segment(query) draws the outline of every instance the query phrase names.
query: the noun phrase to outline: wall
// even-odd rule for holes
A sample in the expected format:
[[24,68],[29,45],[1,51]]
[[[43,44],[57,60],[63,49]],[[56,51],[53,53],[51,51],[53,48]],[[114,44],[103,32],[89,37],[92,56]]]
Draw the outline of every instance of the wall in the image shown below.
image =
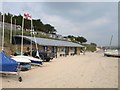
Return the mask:
[[[56,49],[57,49],[57,54],[56,52],[57,56],[58,57],[62,56],[60,55],[65,56],[66,54],[66,50],[65,49],[67,48],[68,49],[67,53],[68,51],[68,56],[71,55],[73,55],[75,52],[75,47],[59,47],[61,46],[58,47],[52,46],[47,46],[47,50],[49,47],[49,52],[52,52],[53,48],[54,47]],[[21,45],[12,45],[12,46],[11,52],[8,53],[14,54],[14,51],[17,50],[21,51]],[[23,51],[24,53],[27,49],[27,47],[31,48],[31,45],[22,45],[24,46]],[[76,55],[80,55],[80,49],[81,51],[80,47],[77,47],[76,50]],[[45,46],[38,45],[39,50],[44,50]],[[32,48],[35,49],[36,49],[36,45],[32,45]],[[56,51],[55,49],[54,52],[55,51]]]
[[75,48],[73,47],[69,47],[69,55],[73,55],[75,52]]
[[76,55],[80,55],[81,48],[79,47],[75,48],[77,49]]
[[[21,51],[21,45],[12,45],[11,50],[11,54],[15,54],[13,53],[17,50]],[[31,45],[23,45],[23,52],[26,52],[27,51],[27,47],[29,47],[31,51],[31,46]],[[33,50],[34,49],[36,49],[36,46],[34,45],[32,45]]]
[[57,50],[57,57],[60,57],[61,55],[64,56],[65,54],[65,47],[58,47]]

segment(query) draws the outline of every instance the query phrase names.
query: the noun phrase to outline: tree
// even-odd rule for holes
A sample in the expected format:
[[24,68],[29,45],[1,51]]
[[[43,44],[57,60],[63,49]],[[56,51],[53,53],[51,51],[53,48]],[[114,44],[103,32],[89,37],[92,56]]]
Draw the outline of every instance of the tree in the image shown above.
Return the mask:
[[44,25],[45,27],[45,31],[46,33],[50,33],[51,34],[56,32],[56,29],[52,26],[50,24],[46,24]]
[[24,22],[24,28],[27,29],[31,29],[31,20],[25,19]]
[[68,39],[69,37],[71,41],[75,41],[75,39],[76,37],[72,35],[68,35]]
[[96,46],[98,45],[94,43],[90,43],[92,44],[91,45]]
[[83,42],[87,42],[87,41],[84,37],[80,36],[82,37],[79,36],[74,39],[82,44]]
[[23,18],[21,14],[17,15],[19,16],[15,16],[16,20],[16,24],[22,26],[22,20]]
[[[55,27],[49,24],[43,24],[41,20],[42,19],[33,19],[33,26],[35,30],[36,31],[40,31],[48,33],[49,33],[53,34],[52,33],[56,34],[57,30],[54,28]],[[18,25],[22,26],[22,21],[23,17],[20,13],[18,16],[10,14],[11,13],[6,14],[5,12],[5,22],[7,23],[11,23],[11,18],[12,16],[13,18],[12,17],[13,21],[12,23],[15,24],[15,19],[16,21],[16,25]],[[31,29],[31,21],[26,19],[24,21],[24,28],[27,29]],[[0,17],[1,15],[0,21],[2,21],[2,17],[3,17],[2,13],[0,11]]]
[[44,25],[41,21],[40,19],[36,19],[38,20],[33,20],[33,25],[35,30],[38,31],[43,31],[44,33]]

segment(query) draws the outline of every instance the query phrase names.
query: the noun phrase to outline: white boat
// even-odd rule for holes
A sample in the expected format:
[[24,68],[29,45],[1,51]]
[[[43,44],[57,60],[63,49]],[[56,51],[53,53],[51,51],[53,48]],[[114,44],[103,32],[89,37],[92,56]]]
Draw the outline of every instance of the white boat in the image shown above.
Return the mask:
[[[22,33],[21,46],[21,55],[17,56],[13,56],[13,59],[17,61],[18,62],[26,64],[27,63],[32,63],[30,65],[32,64],[41,65],[43,64],[41,59],[38,59],[31,56],[26,56],[22,55],[23,49],[23,31],[24,23],[24,19],[23,17],[22,24]],[[31,22],[31,31],[32,29],[32,20]],[[30,68],[30,66],[28,67]],[[12,29],[11,30],[12,32]],[[11,34],[11,36],[12,36],[12,35]]]
[[104,56],[113,57],[119,57],[120,59],[120,51],[117,47],[117,49],[112,48],[111,44],[112,42],[113,35],[112,34],[109,46],[109,49],[105,50],[104,55]]
[[26,58],[21,55],[19,56],[13,56],[10,58],[14,60],[19,63],[20,63],[21,70],[26,70],[27,68],[27,70],[31,69],[31,61],[27,58]]
[[19,63],[18,63],[14,60],[12,59],[4,53],[4,22],[5,18],[4,15],[5,15],[3,12],[3,19],[2,17],[3,21],[3,25],[2,30],[3,28],[2,37],[2,52],[0,52],[0,73],[4,74],[8,74],[8,72],[17,72],[18,76],[18,80],[21,82],[22,81],[22,77],[20,75],[20,70]]
[[113,57],[120,57],[120,51],[118,50],[107,50],[104,52],[104,56]]
[[25,58],[31,61],[31,64],[40,65],[41,64],[42,66],[42,62],[43,60],[42,59],[38,59],[31,56],[23,56],[22,57],[21,55],[16,57],[20,57]]
[[[41,58],[37,59],[39,58],[34,58],[34,57],[27,55],[29,56],[23,55],[25,54],[19,55],[21,54],[15,54],[17,55],[12,57],[16,57],[23,58],[30,60],[32,65],[42,65],[43,64],[43,60]],[[38,57],[39,57],[39,56],[38,55]],[[23,62],[24,62],[24,61],[23,60]]]
[[17,62],[21,62],[24,63],[22,62],[27,63],[31,63],[31,61],[27,58],[23,57],[25,56],[19,55],[17,56],[12,56],[11,58],[17,61]]
[[[31,54],[31,56],[24,56],[25,58],[28,58],[31,61],[31,64],[34,64],[34,65],[42,65],[43,64],[43,60],[40,58],[40,56],[39,56],[39,52],[37,51],[36,56],[39,57],[39,58],[32,57],[32,54]],[[32,18],[31,18],[31,37],[32,37],[32,33],[34,35],[34,40],[35,40],[36,49],[38,50],[37,41],[36,41],[35,34],[34,34],[33,22],[32,22]],[[31,51],[32,51],[32,40],[31,40]],[[32,53],[32,52],[31,53]]]

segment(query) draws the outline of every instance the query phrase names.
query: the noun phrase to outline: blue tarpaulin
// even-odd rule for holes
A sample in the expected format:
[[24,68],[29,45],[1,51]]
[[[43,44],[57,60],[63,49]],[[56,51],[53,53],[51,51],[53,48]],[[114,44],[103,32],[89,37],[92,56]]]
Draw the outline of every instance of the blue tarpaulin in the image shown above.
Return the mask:
[[18,63],[17,62],[6,55],[5,54],[3,50],[1,53],[0,51],[0,71],[7,72],[16,72],[17,71]]

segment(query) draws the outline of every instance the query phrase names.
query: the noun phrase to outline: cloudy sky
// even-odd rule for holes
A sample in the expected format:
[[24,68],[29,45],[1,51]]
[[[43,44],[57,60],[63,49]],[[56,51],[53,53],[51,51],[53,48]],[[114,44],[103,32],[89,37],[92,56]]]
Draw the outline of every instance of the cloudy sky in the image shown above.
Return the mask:
[[48,23],[54,26],[57,31],[57,33],[65,36],[68,35],[82,36],[86,38],[88,41],[88,43],[93,42],[99,45],[109,45],[110,39],[113,34],[112,46],[113,45],[117,45],[118,39],[118,3],[116,2],[4,2],[3,5],[3,11],[7,13],[9,12],[16,15],[24,13],[23,12],[23,10],[30,13],[34,19],[41,19],[41,20],[44,24]]

